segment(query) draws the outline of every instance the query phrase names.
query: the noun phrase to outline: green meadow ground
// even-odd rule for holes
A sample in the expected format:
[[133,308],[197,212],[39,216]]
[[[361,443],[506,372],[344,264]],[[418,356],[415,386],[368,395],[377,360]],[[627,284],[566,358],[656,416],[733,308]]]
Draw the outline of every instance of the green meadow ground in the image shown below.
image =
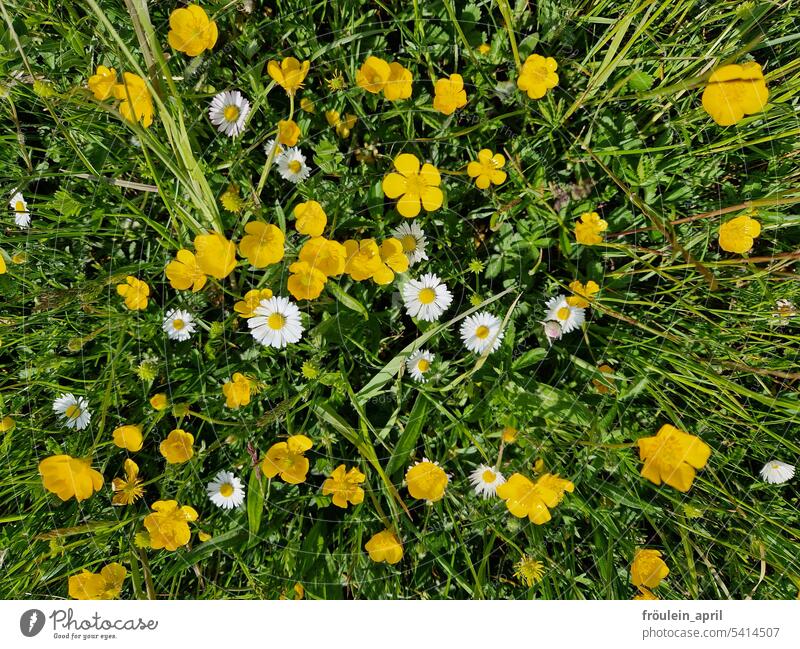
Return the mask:
[[[130,571],[123,598],[276,598],[301,582],[308,598],[630,598],[629,565],[637,547],[659,548],[672,572],[656,593],[663,598],[796,598],[800,587],[798,484],[766,485],[757,472],[769,458],[797,463],[799,406],[798,319],[781,326],[772,315],[778,298],[800,303],[797,140],[799,7],[794,2],[710,2],[683,0],[499,2],[309,1],[203,3],[220,27],[215,50],[192,60],[166,46],[167,19],[176,2],[128,3],[0,0],[0,186],[4,195],[21,186],[34,215],[30,231],[20,231],[6,211],[0,243],[9,271],[0,277],[0,410],[18,423],[0,438],[0,597],[66,598],[68,575],[118,560]],[[177,293],[162,272],[176,250],[213,223],[238,241],[245,219],[260,218],[291,231],[290,208],[309,197],[324,201],[337,238],[385,237],[402,219],[380,192],[380,181],[399,152],[413,152],[442,169],[445,207],[417,219],[429,237],[428,261],[412,270],[439,273],[456,296],[442,323],[503,292],[488,308],[508,321],[503,346],[483,362],[463,349],[455,327],[415,326],[395,297],[397,289],[342,278],[303,309],[307,331],[301,343],[281,352],[257,347],[231,306],[247,289],[266,286],[286,296],[286,262],[255,272],[244,261],[230,277],[195,294]],[[479,462],[494,463],[503,425],[519,427],[520,440],[504,449],[502,471],[530,474],[535,460],[576,484],[543,527],[511,517],[500,499],[476,499],[466,478]],[[297,112],[313,175],[298,187],[265,170],[264,143],[288,112],[287,96],[266,74],[267,61],[293,55],[312,64],[301,96],[315,101],[316,113]],[[688,494],[644,481],[634,442],[668,422],[705,440],[713,453]],[[703,83],[715,66],[748,59],[763,65],[771,95],[767,109],[730,128],[717,127],[700,106]],[[161,94],[152,128],[131,128],[84,88],[98,64],[149,72]],[[194,505],[211,540],[175,552],[138,550],[133,542],[148,505],[160,497]],[[59,452],[92,456],[107,485],[89,501],[62,503],[44,491],[36,469],[39,459]],[[603,287],[586,327],[549,347],[541,329],[545,302],[577,277]],[[248,446],[260,455],[289,432],[313,438],[310,479],[301,486],[257,480]],[[145,448],[135,456],[148,488],[144,499],[127,508],[111,507],[109,481],[121,474],[125,453],[111,444],[111,430],[126,421],[145,424]],[[370,53],[399,61],[415,74],[413,98],[391,105],[355,87],[355,71]],[[229,87],[241,90],[256,107],[245,132],[234,141],[218,134],[205,116],[212,95]],[[430,506],[411,499],[402,483],[406,466],[423,456],[439,461],[452,476],[445,500]],[[560,84],[542,100],[532,101],[517,90],[515,58],[536,52],[558,60]],[[320,494],[321,481],[342,461],[367,473],[364,504],[342,512]],[[753,208],[764,229],[748,258],[720,251],[716,233],[724,219]],[[246,508],[226,514],[209,503],[203,487],[219,469],[233,469],[249,487]],[[463,171],[483,147],[507,154],[509,178],[500,188],[481,193]],[[438,357],[433,379],[422,387],[398,372],[404,347],[436,328],[427,345]],[[470,102],[450,119],[432,110],[432,80],[457,71],[465,77]],[[67,431],[52,413],[52,401],[64,390],[88,397],[94,418],[84,432]],[[195,434],[198,453],[189,463],[165,470],[157,443],[177,424]],[[362,546],[390,520],[404,541],[405,557],[395,566],[372,563]],[[160,328],[164,310],[182,305],[200,317],[202,329],[187,343],[168,342]],[[247,409],[227,410],[219,387],[237,370],[257,377],[262,389]],[[610,223],[605,246],[576,246],[572,229],[580,212],[596,210]],[[114,286],[129,273],[149,282],[154,297],[147,311],[126,311]],[[524,553],[545,563],[543,580],[529,589],[514,578],[514,565]],[[241,188],[249,207],[239,216],[223,210],[217,199],[231,182]],[[359,116],[347,140],[339,138],[324,119],[329,108]],[[189,407],[187,416],[152,411],[147,400],[158,391]],[[592,383],[602,362],[615,366],[615,391],[601,396]],[[287,259],[295,256],[300,236],[287,236]],[[363,162],[365,148],[374,146],[378,158]]]

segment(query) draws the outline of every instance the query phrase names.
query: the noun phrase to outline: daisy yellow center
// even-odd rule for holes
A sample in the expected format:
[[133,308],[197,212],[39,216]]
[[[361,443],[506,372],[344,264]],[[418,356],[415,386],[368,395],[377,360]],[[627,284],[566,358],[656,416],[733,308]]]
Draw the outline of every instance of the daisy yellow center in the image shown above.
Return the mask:
[[423,304],[430,304],[434,302],[436,295],[434,289],[426,287],[420,290],[418,297],[419,301]]
[[68,418],[73,419],[78,418],[81,414],[81,408],[77,405],[73,404],[68,407],[65,412]]
[[404,236],[401,240],[403,251],[407,253],[415,250],[417,245],[416,238],[412,235],[409,234]]
[[177,331],[179,331],[183,329],[186,325],[186,323],[181,319],[176,319],[174,320],[173,321],[173,328]]
[[570,315],[570,309],[567,307],[562,307],[557,311],[556,315],[558,319],[563,321],[568,319]]
[[272,313],[268,318],[267,323],[270,328],[274,330],[281,330],[285,326],[286,322],[286,318],[282,315],[278,313]]
[[488,483],[493,483],[497,477],[493,471],[486,469],[482,474],[482,478],[483,482]]
[[428,360],[424,359],[420,359],[417,364],[417,369],[421,372],[423,373],[427,371],[430,367],[430,363]]
[[219,491],[220,495],[226,498],[230,497],[234,493],[234,489],[232,485],[228,483],[226,483],[220,486]]
[[292,160],[288,165],[289,170],[293,173],[297,173],[301,170],[302,166],[301,162],[297,160]]
[[234,105],[229,105],[225,107],[223,112],[225,120],[229,122],[233,122],[237,120],[240,114],[240,111],[238,107]]
[[15,211],[18,212],[23,212],[25,211],[25,207],[23,203],[21,201],[17,201],[15,205]]
[[488,327],[484,325],[480,325],[475,332],[475,336],[480,339],[484,339],[488,337],[490,331]]
[[776,470],[780,468],[781,467],[777,464],[772,464],[771,468],[774,470]]

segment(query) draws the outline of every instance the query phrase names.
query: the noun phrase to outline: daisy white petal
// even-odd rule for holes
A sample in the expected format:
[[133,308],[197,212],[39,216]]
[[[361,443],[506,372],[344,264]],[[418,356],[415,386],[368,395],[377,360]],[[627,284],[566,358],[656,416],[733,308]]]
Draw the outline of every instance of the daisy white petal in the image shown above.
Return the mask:
[[410,279],[402,288],[401,293],[408,315],[417,319],[430,322],[438,320],[444,312],[451,304],[453,297],[445,284],[434,274],[428,273],[417,279]]
[[546,302],[546,310],[545,321],[555,321],[560,324],[563,333],[569,333],[574,330],[580,328],[585,321],[585,309],[570,305],[565,295],[559,295],[552,298]]
[[174,309],[168,312],[162,324],[162,328],[169,338],[173,340],[184,341],[189,339],[192,333],[194,333],[196,327],[193,316],[185,310]]
[[795,474],[795,466],[778,460],[769,460],[760,471],[760,475],[765,482],[772,484],[782,484],[792,479]]
[[232,509],[240,506],[244,501],[245,493],[245,489],[240,479],[231,472],[223,470],[217,473],[214,479],[208,483],[206,489],[209,499],[217,506],[224,509]]
[[250,111],[250,102],[238,91],[225,91],[218,94],[213,98],[209,108],[209,118],[219,131],[230,137],[234,137],[240,134],[244,129],[245,122]]
[[88,426],[91,419],[91,414],[88,408],[88,401],[82,397],[76,397],[71,393],[62,393],[53,403],[53,411],[60,416],[68,428],[73,429],[82,430]]
[[501,330],[502,321],[491,313],[484,311],[467,317],[462,323],[460,333],[462,340],[467,349],[478,354],[482,354],[488,349],[490,354],[498,349],[505,333]]
[[405,222],[392,231],[392,236],[400,241],[403,247],[403,251],[407,258],[411,267],[420,261],[428,259],[425,248],[427,243],[424,232],[417,223],[413,222]]
[[15,223],[20,229],[28,228],[30,224],[31,216],[26,202],[23,196],[20,192],[15,192],[10,199],[9,204],[14,213]]
[[412,378],[418,382],[423,383],[427,381],[425,375],[430,369],[434,359],[434,355],[426,350],[421,349],[414,352],[406,361],[406,367]]
[[500,471],[487,465],[481,464],[470,474],[470,480],[476,494],[484,498],[488,498],[496,495],[497,487],[507,482]]
[[261,300],[258,306],[253,310],[254,316],[248,319],[248,324],[252,335],[261,345],[282,348],[289,344],[298,342],[302,337],[303,327],[301,321],[299,308],[287,298],[278,296]]

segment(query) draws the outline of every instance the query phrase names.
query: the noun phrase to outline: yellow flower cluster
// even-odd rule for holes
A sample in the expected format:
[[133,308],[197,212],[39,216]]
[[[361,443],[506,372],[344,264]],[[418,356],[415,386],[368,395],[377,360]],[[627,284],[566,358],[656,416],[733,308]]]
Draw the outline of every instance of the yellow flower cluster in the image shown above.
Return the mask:
[[120,101],[118,108],[121,115],[130,122],[139,123],[147,129],[153,122],[153,110],[152,97],[144,79],[138,75],[128,72],[123,72],[123,83],[117,83],[117,70],[100,65],[96,69],[96,73],[88,78],[88,86],[97,100],[102,101],[113,98]]
[[102,568],[99,574],[93,573],[86,570],[76,575],[70,576],[68,580],[68,588],[69,596],[78,600],[108,600],[117,599],[120,595],[123,584],[128,572],[120,563],[112,562]]
[[356,73],[356,82],[359,87],[373,94],[383,93],[385,99],[389,101],[396,101],[409,98],[412,93],[412,73],[397,62],[389,62],[374,56],[369,56]]
[[573,493],[574,489],[573,483],[569,481],[548,473],[541,476],[535,483],[525,476],[519,473],[514,473],[507,482],[497,487],[497,495],[506,502],[507,509],[514,516],[520,518],[528,517],[530,521],[538,525],[545,523],[551,519],[550,509],[554,508],[562,501],[565,492]]

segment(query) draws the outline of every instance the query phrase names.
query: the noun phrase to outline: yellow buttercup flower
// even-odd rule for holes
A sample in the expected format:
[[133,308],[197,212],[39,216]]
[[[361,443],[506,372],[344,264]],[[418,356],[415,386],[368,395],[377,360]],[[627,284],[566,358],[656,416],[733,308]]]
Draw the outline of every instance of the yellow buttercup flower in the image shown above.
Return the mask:
[[299,256],[300,261],[306,262],[315,269],[323,273],[327,277],[337,276],[344,272],[347,258],[345,247],[340,243],[317,236],[310,239],[304,244],[300,251]]
[[413,498],[430,502],[435,502],[441,499],[444,495],[449,479],[444,470],[436,463],[423,458],[423,460],[412,466],[407,472],[405,477],[409,493]]
[[389,101],[395,101],[409,98],[412,93],[412,75],[410,71],[397,62],[393,62],[389,64],[390,72],[389,77],[383,88],[384,98]]
[[303,97],[300,102],[300,108],[305,112],[311,113],[315,113],[316,108],[315,107],[315,102],[308,98]]
[[631,582],[638,587],[643,587],[649,590],[657,587],[663,579],[667,577],[670,571],[666,564],[661,558],[661,551],[650,549],[638,549],[635,554],[631,567]]
[[252,383],[247,377],[238,372],[233,374],[231,381],[227,381],[223,386],[223,393],[226,398],[226,407],[233,409],[249,404],[252,390]]
[[207,282],[207,278],[197,261],[194,254],[190,251],[185,249],[181,249],[176,253],[176,258],[166,266],[165,273],[172,287],[177,290],[187,290],[191,288],[192,292],[196,292],[202,289]]
[[146,129],[152,124],[153,116],[153,105],[151,95],[143,78],[133,73],[125,72],[123,76],[123,83],[114,85],[112,91],[115,98],[121,100],[119,111],[123,118],[133,123],[140,122]]
[[743,254],[751,250],[754,244],[754,239],[760,235],[761,231],[761,226],[759,222],[747,215],[740,215],[728,221],[720,226],[719,231],[719,243],[721,248],[728,252]]
[[349,503],[355,505],[362,503],[364,498],[364,489],[358,485],[364,482],[366,476],[355,467],[347,471],[346,466],[341,463],[332,473],[330,477],[325,480],[322,486],[322,495],[333,495],[332,502],[335,506],[346,509]]
[[736,124],[746,115],[750,115],[760,112],[766,104],[769,96],[761,67],[756,61],[742,64],[726,65],[714,71],[711,75],[702,96],[702,106],[718,125],[725,126]]
[[163,393],[159,393],[151,397],[149,401],[151,406],[158,411],[163,411],[168,407],[169,403],[167,395]]
[[236,265],[236,247],[234,243],[226,239],[221,233],[208,233],[195,236],[194,242],[196,262],[202,272],[218,279],[224,279],[233,271]]
[[579,280],[575,280],[568,285],[574,295],[567,298],[567,303],[572,306],[580,308],[585,308],[589,306],[595,294],[599,292],[600,288],[598,284],[591,280],[584,285]]
[[476,186],[480,189],[486,189],[492,184],[499,185],[506,181],[507,175],[502,169],[505,165],[505,158],[501,153],[493,154],[491,150],[487,149],[483,149],[478,152],[477,161],[471,161],[467,167],[467,172],[470,177],[475,179]]
[[138,477],[139,471],[139,467],[132,459],[128,458],[124,464],[125,478],[114,478],[112,482],[112,488],[114,492],[112,499],[112,505],[128,505],[132,504],[143,495],[144,491],[142,486],[142,482]]
[[397,209],[400,214],[407,218],[412,218],[418,215],[422,206],[426,211],[431,212],[440,208],[443,202],[443,194],[440,188],[441,178],[438,169],[431,164],[426,163],[421,166],[418,158],[412,154],[404,153],[397,156],[393,162],[396,172],[391,172],[385,176],[382,182],[382,188],[385,195],[391,199],[398,198]]
[[277,128],[277,140],[279,144],[291,147],[296,145],[301,135],[301,130],[294,120],[279,120]]
[[512,426],[505,426],[501,433],[501,438],[503,442],[507,444],[515,442],[517,438],[519,433],[518,429]]
[[183,463],[192,458],[194,454],[193,446],[194,436],[181,429],[174,429],[169,434],[166,439],[161,442],[159,449],[162,456],[166,459],[168,464],[176,464]]
[[16,424],[15,420],[9,416],[4,416],[0,422],[0,432],[4,433],[12,430],[15,428]]
[[374,56],[369,56],[356,74],[356,82],[359,87],[373,94],[380,93],[384,88],[390,77],[391,71],[389,63],[384,60]]
[[114,443],[117,447],[125,449],[131,452],[138,452],[143,447],[142,427],[138,425],[124,425],[115,429],[112,434]]
[[375,273],[380,271],[383,264],[377,243],[372,239],[365,239],[360,241],[352,240],[348,240],[344,243],[346,258],[346,262],[344,272],[348,274],[354,281],[363,281],[372,278]]
[[599,217],[598,212],[587,212],[580,215],[580,221],[575,224],[575,236],[578,243],[585,245],[599,245],[603,240],[601,233],[607,230],[608,226],[607,222]]
[[268,72],[271,78],[282,87],[284,88],[288,95],[294,95],[302,85],[310,67],[310,62],[305,60],[302,64],[295,57],[286,57],[279,65],[277,61],[270,61],[268,65]]
[[209,19],[205,11],[199,6],[190,4],[186,7],[177,9],[172,12],[169,19],[170,29],[168,36],[168,42],[173,49],[184,53],[191,57],[197,56],[206,50],[212,49],[216,43],[218,36],[218,29],[216,23]]
[[640,586],[638,589],[639,592],[631,599],[635,600],[660,600],[657,596],[648,589]]
[[377,563],[384,562],[392,565],[397,563],[403,558],[403,549],[402,544],[397,536],[392,532],[388,530],[384,530],[372,536],[365,545],[365,549],[368,553],[371,560]]
[[327,280],[327,276],[317,268],[305,261],[297,261],[289,266],[290,275],[287,284],[287,288],[291,295],[297,300],[312,300],[319,297]]
[[486,43],[482,43],[481,45],[477,46],[476,50],[481,56],[485,56],[487,54],[491,51],[491,47],[490,45]]
[[553,88],[559,83],[559,78],[556,72],[558,66],[555,60],[551,57],[543,57],[537,54],[529,55],[521,68],[517,82],[519,89],[527,93],[529,98],[534,99],[539,99],[543,97],[549,89]]
[[381,243],[380,249],[380,256],[382,263],[378,270],[374,273],[372,278],[377,284],[384,285],[391,283],[394,280],[395,272],[405,272],[409,267],[409,261],[406,255],[401,241],[395,238],[388,238]]
[[283,258],[285,238],[284,234],[277,226],[259,221],[250,221],[245,226],[246,234],[239,243],[239,251],[255,268],[262,268],[277,263]]
[[[598,393],[602,394],[606,394],[615,389],[607,386],[597,379],[592,379],[592,383]],[[615,369],[606,364],[602,364],[597,368],[600,373],[607,374],[613,374]],[[611,381],[610,377],[605,380]]]
[[696,474],[696,469],[701,469],[706,465],[711,453],[710,447],[698,437],[684,432],[669,424],[664,424],[655,436],[637,439],[640,454],[640,458],[644,463],[640,474],[658,486],[663,482],[682,492],[687,492],[691,487]]
[[188,523],[197,520],[198,516],[197,512],[190,506],[183,506],[179,507],[177,502],[173,500],[157,501],[152,505],[153,513],[148,514],[144,519],[144,525],[149,534],[150,544],[153,549],[159,549],[163,548],[169,551],[173,551],[189,542],[191,534]]
[[150,291],[150,287],[145,283],[132,276],[126,276],[126,283],[117,285],[117,293],[124,298],[124,302],[127,308],[131,310],[143,310],[147,308]]
[[534,483],[528,478],[518,473],[514,473],[506,483],[497,487],[497,495],[506,502],[507,509],[514,516],[518,518],[528,517],[531,522],[538,525],[545,523],[551,519],[550,509],[556,507],[562,500],[565,492],[574,492],[574,486],[571,482],[550,474],[544,474]]
[[108,600],[117,599],[120,595],[123,583],[127,575],[126,569],[120,564],[115,561],[102,568],[99,574],[92,573],[86,570],[77,575],[70,576],[68,580],[68,591],[71,598],[78,600]]
[[466,91],[464,89],[463,77],[458,74],[453,74],[448,78],[440,79],[436,81],[434,88],[435,94],[433,102],[434,109],[446,115],[450,115],[458,109],[466,105],[467,101]]
[[100,101],[105,100],[112,96],[113,92],[113,88],[117,81],[117,74],[115,69],[100,65],[96,69],[96,73],[88,78],[88,86],[95,98]]
[[299,204],[294,208],[293,213],[295,217],[295,227],[298,233],[313,237],[317,237],[321,236],[327,223],[327,215],[318,201],[310,200]]
[[72,458],[68,455],[56,455],[44,459],[39,463],[38,470],[42,477],[45,489],[57,495],[62,501],[66,501],[73,497],[79,502],[87,499],[102,487],[103,481],[102,474],[91,468],[91,462],[87,459]]
[[238,313],[240,318],[250,318],[255,315],[254,310],[258,307],[261,300],[267,300],[273,297],[273,293],[269,288],[263,289],[255,289],[247,292],[242,301],[239,301],[234,304],[234,310]]
[[292,435],[284,442],[278,442],[269,449],[261,465],[261,469],[265,476],[270,479],[278,475],[286,482],[290,484],[299,484],[305,481],[309,466],[309,461],[303,454],[313,446],[313,441],[304,435]]

